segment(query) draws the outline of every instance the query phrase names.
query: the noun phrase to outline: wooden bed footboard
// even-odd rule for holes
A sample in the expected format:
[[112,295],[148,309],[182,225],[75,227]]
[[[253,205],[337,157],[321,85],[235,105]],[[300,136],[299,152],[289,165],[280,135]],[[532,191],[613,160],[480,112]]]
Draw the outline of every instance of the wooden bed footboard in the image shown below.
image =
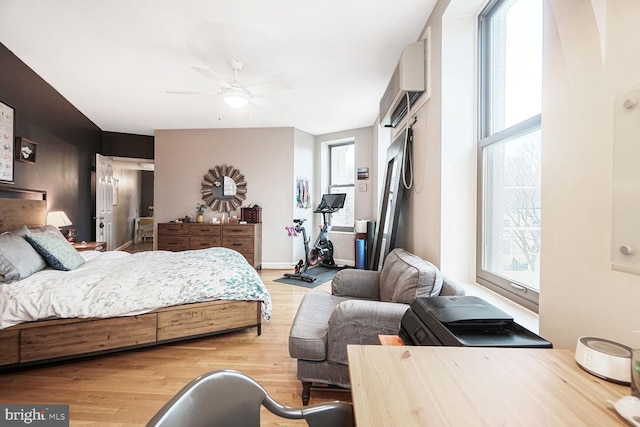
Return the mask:
[[[142,315],[99,319],[59,319],[28,322],[0,330],[0,370],[10,368],[118,351],[234,331],[254,327],[261,335],[261,301],[228,301],[218,300],[163,308]],[[33,228],[45,225],[47,209],[46,192],[41,191],[11,188],[0,188],[0,232],[13,230],[23,225]]]
[[24,323],[0,331],[0,370],[29,365],[156,345],[164,343],[235,331],[257,326],[257,334],[261,335],[261,301],[225,301],[219,300],[163,308],[141,315],[100,319],[58,319]]

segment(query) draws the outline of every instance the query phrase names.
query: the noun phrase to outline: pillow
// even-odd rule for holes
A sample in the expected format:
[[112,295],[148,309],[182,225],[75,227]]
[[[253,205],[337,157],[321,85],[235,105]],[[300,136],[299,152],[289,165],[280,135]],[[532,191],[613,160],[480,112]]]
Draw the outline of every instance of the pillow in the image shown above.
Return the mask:
[[0,236],[0,254],[5,261],[0,268],[0,275],[4,276],[3,282],[23,279],[45,268],[46,266],[45,260],[40,256],[26,240],[22,237],[8,233],[5,233]]
[[0,254],[0,283],[4,282],[7,283],[12,282],[19,279],[19,272],[15,266],[8,261],[4,255]]
[[25,236],[26,239],[33,247],[46,261],[53,268],[59,270],[67,271],[76,269],[85,262],[84,258],[77,251],[60,233],[47,232],[30,233]]
[[47,225],[40,227],[30,229],[24,225],[19,228],[15,230],[10,231],[11,234],[14,234],[25,238],[27,234],[32,233],[36,233],[51,232],[55,234],[59,234],[61,236],[66,239],[63,233],[56,227],[52,225]]
[[29,230],[27,226],[25,225],[23,225],[17,229],[9,231],[8,233],[12,234],[17,235],[24,238],[29,232]]

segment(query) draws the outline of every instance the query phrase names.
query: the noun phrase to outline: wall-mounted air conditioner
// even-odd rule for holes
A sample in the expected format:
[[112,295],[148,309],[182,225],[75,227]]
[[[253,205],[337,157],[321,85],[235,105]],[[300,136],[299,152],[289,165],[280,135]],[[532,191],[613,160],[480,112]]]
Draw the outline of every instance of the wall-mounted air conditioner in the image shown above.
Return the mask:
[[421,40],[407,46],[403,51],[390,81],[385,92],[380,101],[380,112],[379,119],[381,125],[386,125],[395,126],[399,120],[403,117],[406,112],[407,106],[407,94],[409,94],[410,106],[425,90],[426,83],[425,62],[425,47],[428,42]]

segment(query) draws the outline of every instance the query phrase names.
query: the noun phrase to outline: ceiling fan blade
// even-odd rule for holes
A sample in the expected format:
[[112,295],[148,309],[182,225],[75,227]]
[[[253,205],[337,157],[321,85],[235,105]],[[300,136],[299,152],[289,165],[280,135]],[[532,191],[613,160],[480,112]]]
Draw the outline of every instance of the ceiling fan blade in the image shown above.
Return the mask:
[[264,93],[273,92],[283,91],[292,89],[292,85],[288,81],[282,80],[274,80],[266,82],[259,83],[247,86],[246,88],[250,93],[255,95]]
[[165,92],[170,94],[191,95],[216,95],[219,93],[216,91],[176,91],[168,90]]
[[281,112],[288,110],[288,106],[266,98],[258,96],[252,96],[250,100],[252,104],[262,107],[275,110]]
[[220,86],[226,88],[231,88],[231,85],[212,71],[206,68],[195,66],[191,66],[192,69],[204,77],[214,81]]

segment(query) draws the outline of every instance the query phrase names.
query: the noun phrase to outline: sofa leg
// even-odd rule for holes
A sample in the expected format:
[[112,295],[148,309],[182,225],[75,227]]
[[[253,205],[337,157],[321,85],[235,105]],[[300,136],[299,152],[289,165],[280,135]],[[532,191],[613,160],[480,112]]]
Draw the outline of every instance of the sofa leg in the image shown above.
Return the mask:
[[303,388],[302,395],[302,402],[303,406],[307,406],[309,403],[311,390],[312,382],[308,382],[302,381]]

